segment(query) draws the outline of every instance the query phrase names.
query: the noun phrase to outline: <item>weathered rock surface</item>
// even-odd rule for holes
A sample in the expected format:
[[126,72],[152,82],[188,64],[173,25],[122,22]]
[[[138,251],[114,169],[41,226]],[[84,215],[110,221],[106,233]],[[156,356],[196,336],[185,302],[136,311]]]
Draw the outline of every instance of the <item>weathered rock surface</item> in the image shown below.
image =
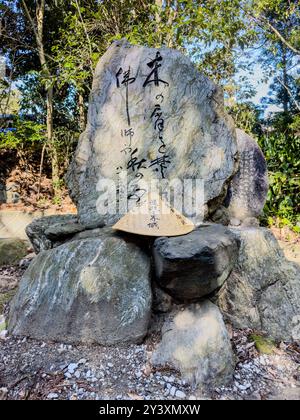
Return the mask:
[[250,328],[262,330],[276,340],[285,340],[289,341],[293,339],[300,340],[300,266],[285,259],[283,252],[271,231],[265,228],[232,228],[231,231],[238,237],[241,242],[238,262],[224,285],[219,291],[217,302],[226,317],[238,328]]
[[5,202],[8,204],[15,204],[19,202],[20,200],[20,186],[18,183],[12,182],[8,182],[6,185],[6,198]]
[[72,239],[76,234],[102,226],[104,224],[101,223],[93,225],[83,225],[79,223],[76,215],[68,214],[56,215],[46,216],[35,220],[26,227],[26,233],[32,244],[36,253],[39,253],[40,251],[54,248]]
[[18,263],[23,257],[27,255],[28,251],[28,242],[20,239],[0,239],[0,267],[6,265],[13,265]]
[[147,332],[151,309],[150,258],[134,244],[112,234],[105,234],[98,238],[91,238],[68,242],[52,250],[41,252],[36,258],[25,273],[16,296],[12,303],[8,325],[10,332],[16,335],[23,335],[46,341],[52,340],[67,343],[96,343],[108,345],[119,343],[138,342],[144,337]]
[[229,219],[237,220],[239,224],[249,225],[253,224],[253,218],[258,218],[261,214],[267,197],[268,185],[268,177],[266,161],[263,154],[256,141],[242,130],[237,129],[237,142],[240,159],[238,172],[235,175],[230,183],[225,201],[225,206],[227,209]]
[[211,293],[222,285],[229,275],[238,257],[238,241],[234,235],[226,227],[219,225],[210,225],[200,227],[189,234],[179,237],[159,238],[155,241],[153,251],[157,282],[165,291],[179,301],[194,301]]
[[102,219],[108,225],[120,219],[120,214],[98,214],[104,213],[112,202],[105,192],[105,187],[97,182],[109,179],[118,183],[120,172],[125,172],[129,183],[128,194],[136,202],[143,192],[140,182],[155,179],[203,179],[205,183],[205,197],[203,211],[208,207],[215,207],[224,199],[229,179],[236,171],[237,148],[235,130],[231,119],[224,111],[223,93],[217,86],[202,74],[198,72],[189,59],[177,51],[165,48],[155,49],[131,45],[127,41],[122,40],[114,43],[102,57],[96,69],[89,109],[87,127],[80,139],[75,156],[67,177],[70,194],[77,205],[80,222],[84,224],[97,222]]
[[234,367],[234,358],[229,337],[219,309],[209,301],[205,301],[200,304],[194,304],[186,307],[182,310],[174,310],[165,322],[162,331],[162,339],[152,357],[152,363],[156,366],[163,366],[167,365],[179,370],[184,379],[194,386],[198,385],[204,388],[213,386],[213,387],[227,384],[232,378]]

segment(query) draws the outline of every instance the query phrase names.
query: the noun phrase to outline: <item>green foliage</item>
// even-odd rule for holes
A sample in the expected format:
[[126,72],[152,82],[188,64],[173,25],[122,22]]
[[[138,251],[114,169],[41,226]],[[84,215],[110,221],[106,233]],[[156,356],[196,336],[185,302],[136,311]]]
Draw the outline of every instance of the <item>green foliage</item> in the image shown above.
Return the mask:
[[24,120],[19,118],[14,121],[14,127],[17,131],[0,132],[0,149],[12,150],[16,150],[25,149],[32,151],[35,149],[40,148],[46,140],[45,133],[45,126],[29,120]]
[[290,226],[300,223],[300,137],[281,133],[272,132],[264,135],[259,138],[259,143],[266,157],[269,171],[269,178],[270,184],[267,201],[265,208],[265,217],[269,219],[269,223],[274,218],[280,218],[282,224]]
[[250,103],[237,103],[229,108],[229,112],[233,118],[237,127],[258,138],[258,142],[266,158],[269,174],[269,188],[266,205],[265,204],[263,220],[267,225],[279,224],[279,226],[288,226],[297,232],[300,228],[297,224],[300,224],[300,157],[299,116],[294,116],[289,113],[279,112],[269,121],[265,121],[261,119],[260,110]]
[[255,107],[252,103],[246,102],[244,103],[236,103],[232,106],[227,109],[229,113],[233,118],[235,122],[236,127],[244,130],[249,134],[261,134],[260,111],[256,105]]
[[255,344],[255,346],[259,353],[264,354],[269,354],[267,355],[273,354],[276,350],[276,343],[270,338],[265,337],[261,335],[255,334],[251,334],[250,338]]

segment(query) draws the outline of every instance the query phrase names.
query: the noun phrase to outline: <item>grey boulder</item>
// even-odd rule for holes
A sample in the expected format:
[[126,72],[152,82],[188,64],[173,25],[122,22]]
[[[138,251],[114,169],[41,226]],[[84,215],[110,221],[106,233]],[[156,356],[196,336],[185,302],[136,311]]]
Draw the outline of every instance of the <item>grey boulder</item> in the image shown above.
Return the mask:
[[90,238],[69,242],[49,251],[43,251],[37,256],[23,276],[18,292],[12,302],[8,324],[11,334],[31,337],[42,340],[52,340],[67,343],[96,343],[106,345],[121,343],[133,343],[141,341],[147,332],[151,309],[152,298],[150,280],[150,258],[133,243],[111,233],[105,234],[98,238]]
[[160,287],[178,301],[195,301],[211,293],[222,285],[229,275],[237,259],[238,253],[238,239],[226,227],[219,225],[203,226],[188,234],[183,236],[166,238],[159,238],[155,241],[153,251],[156,275],[156,279]]
[[231,381],[235,365],[235,361],[228,333],[220,312],[218,308],[209,301],[205,301],[200,304],[193,304],[181,309],[174,309],[169,315],[162,328],[162,339],[155,350],[152,356],[152,365],[159,367],[163,367],[170,366],[180,371],[183,378],[193,386],[198,386],[204,388],[215,387],[225,385]]
[[28,253],[29,243],[24,240],[13,238],[4,238],[0,240],[0,267],[6,265],[14,265],[19,263],[21,259],[25,257]]
[[239,155],[240,155],[239,168],[230,183],[224,204],[227,210],[229,220],[234,221],[230,224],[238,224],[249,225],[253,224],[252,218],[258,218],[261,214],[266,201],[268,189],[268,176],[266,160],[260,148],[255,140],[242,130],[237,129],[237,140]]
[[249,328],[261,330],[276,340],[300,340],[300,266],[286,259],[276,239],[270,230],[265,228],[232,228],[231,230],[241,242],[238,261],[226,282],[218,293],[216,301],[225,316],[236,328]]
[[35,220],[26,227],[26,233],[32,244],[36,253],[39,253],[40,251],[54,248],[70,240],[78,234],[82,232],[91,230],[102,227],[103,223],[88,225],[84,225],[78,222],[78,216],[71,214],[47,216]]

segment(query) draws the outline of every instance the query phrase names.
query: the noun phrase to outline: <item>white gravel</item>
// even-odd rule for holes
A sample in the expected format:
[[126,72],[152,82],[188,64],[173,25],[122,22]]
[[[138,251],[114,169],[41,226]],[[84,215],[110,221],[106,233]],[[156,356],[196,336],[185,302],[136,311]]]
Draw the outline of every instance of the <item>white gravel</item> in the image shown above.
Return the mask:
[[0,342],[0,398],[4,399],[56,399],[77,400],[89,399],[93,400],[110,399],[124,400],[129,399],[159,400],[232,399],[272,399],[276,395],[292,395],[300,398],[300,373],[299,369],[300,355],[300,347],[282,344],[273,355],[260,355],[255,349],[253,345],[249,346],[249,331],[238,331],[233,333],[233,343],[237,358],[237,364],[232,384],[228,387],[208,390],[205,394],[199,389],[192,389],[175,370],[156,370],[152,368],[150,361],[155,339],[151,336],[144,345],[123,347],[75,346],[46,343],[8,337],[8,339]]

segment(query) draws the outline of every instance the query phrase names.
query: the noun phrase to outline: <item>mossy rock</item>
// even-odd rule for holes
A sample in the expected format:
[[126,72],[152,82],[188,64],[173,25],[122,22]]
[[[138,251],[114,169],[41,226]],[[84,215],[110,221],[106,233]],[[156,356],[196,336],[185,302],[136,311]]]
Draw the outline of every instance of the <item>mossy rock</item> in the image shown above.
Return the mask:
[[1,311],[0,313],[0,333],[5,330],[6,330],[6,323],[4,315],[1,315]]
[[276,349],[276,345],[275,341],[269,338],[260,335],[254,334],[253,334],[249,337],[254,341],[256,349],[259,353],[264,354],[272,354],[274,353]]
[[23,240],[17,239],[0,239],[0,266],[11,265],[15,265],[23,258],[28,254],[28,242]]

